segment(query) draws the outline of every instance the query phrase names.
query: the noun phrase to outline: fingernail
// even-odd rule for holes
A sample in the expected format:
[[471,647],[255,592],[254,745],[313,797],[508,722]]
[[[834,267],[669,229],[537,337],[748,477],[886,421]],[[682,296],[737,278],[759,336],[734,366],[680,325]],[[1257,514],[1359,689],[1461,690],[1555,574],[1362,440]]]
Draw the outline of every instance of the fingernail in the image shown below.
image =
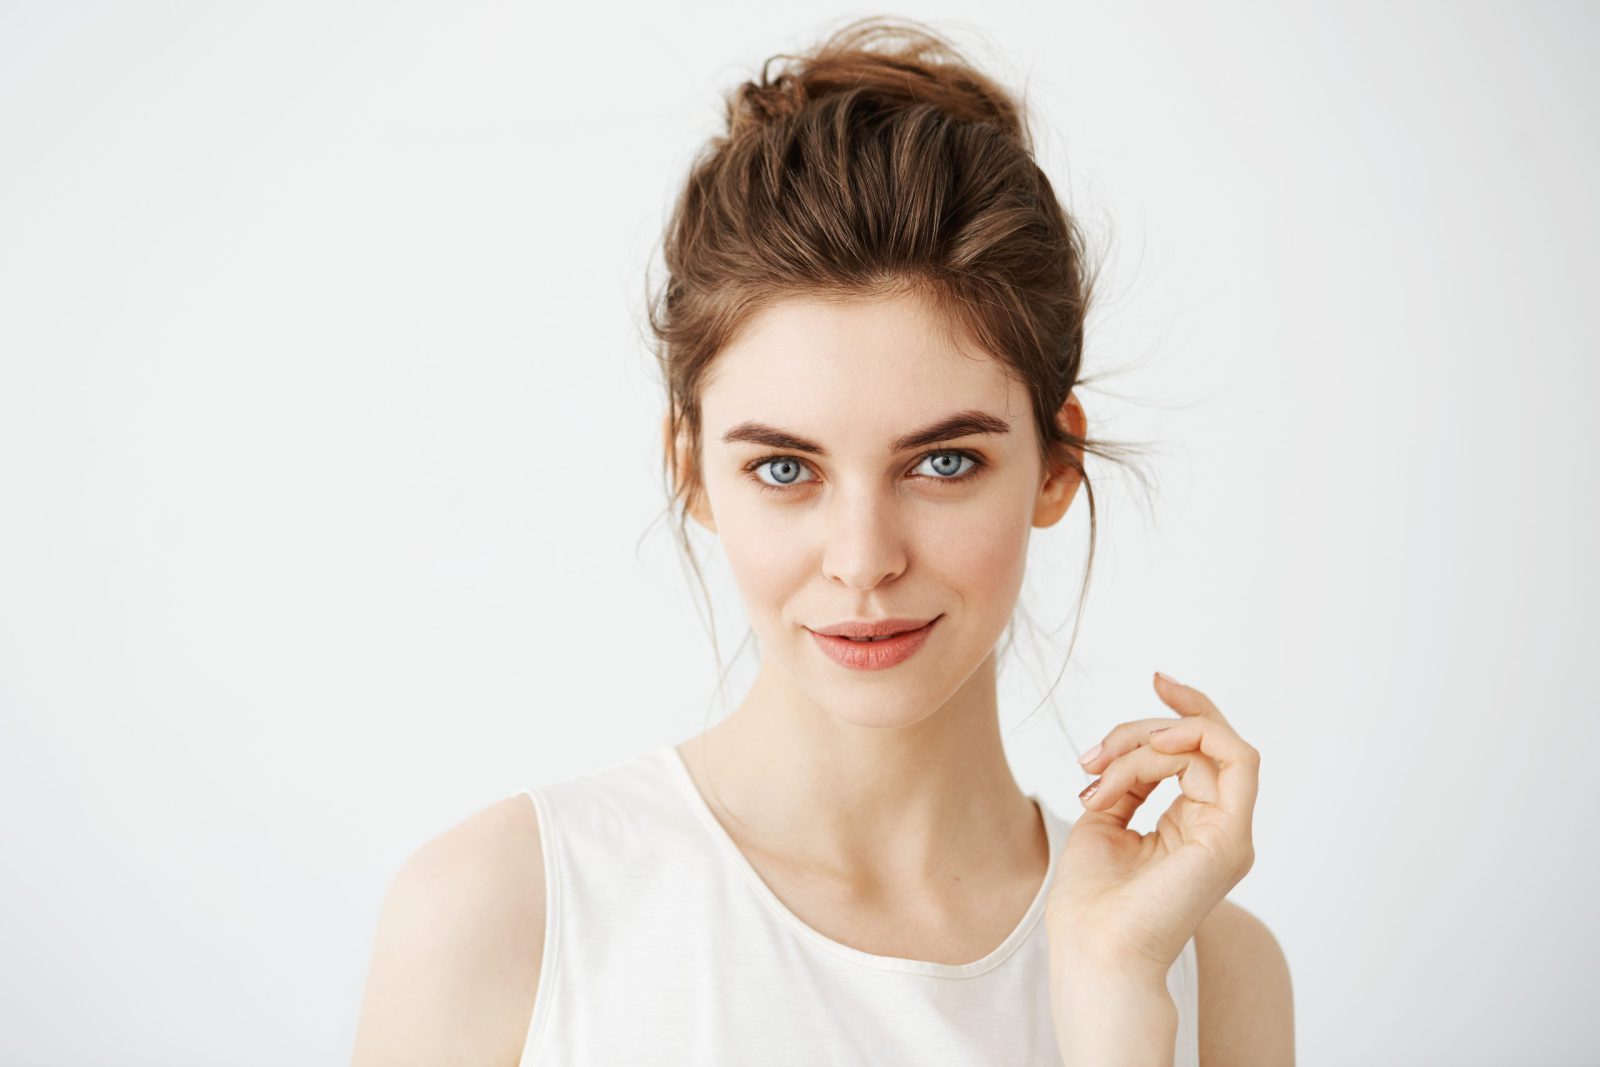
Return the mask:
[[1079,759],[1080,764],[1086,765],[1092,762],[1100,752],[1102,748],[1102,744],[1096,744],[1094,747],[1084,753]]
[[1079,798],[1086,800],[1096,791],[1100,783],[1100,779],[1097,779],[1089,785],[1079,794]]
[[1155,676],[1171,685],[1180,685],[1183,684],[1178,682],[1170,676],[1162,672],[1157,671]]

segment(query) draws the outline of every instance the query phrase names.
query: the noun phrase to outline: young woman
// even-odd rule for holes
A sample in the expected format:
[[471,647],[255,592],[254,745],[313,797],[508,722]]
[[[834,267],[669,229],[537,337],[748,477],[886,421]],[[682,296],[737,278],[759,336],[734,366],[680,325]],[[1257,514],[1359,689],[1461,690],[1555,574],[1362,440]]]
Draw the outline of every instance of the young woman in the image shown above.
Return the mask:
[[[1084,452],[1105,454],[1076,395],[1091,282],[1078,231],[1034,161],[1020,105],[939,37],[914,22],[853,23],[772,77],[767,68],[728,97],[727,128],[696,161],[665,236],[666,281],[650,309],[667,389],[663,463],[674,505],[720,540],[760,644],[761,670],[734,713],[704,733],[585,776],[530,789],[493,805],[419,848],[397,875],[381,917],[353,1058],[364,1064],[1169,1064],[1214,1067],[1293,1063],[1291,996],[1286,962],[1267,928],[1224,896],[1249,871],[1259,757],[1201,691],[1156,674],[1154,693],[1173,713],[1122,723],[1081,759],[1094,780],[1070,823],[1016,784],[998,730],[995,656],[1018,599],[1031,530],[1056,525],[1087,481]],[[1183,790],[1149,836],[1128,829],[1131,815],[1163,779],[1176,774]]]

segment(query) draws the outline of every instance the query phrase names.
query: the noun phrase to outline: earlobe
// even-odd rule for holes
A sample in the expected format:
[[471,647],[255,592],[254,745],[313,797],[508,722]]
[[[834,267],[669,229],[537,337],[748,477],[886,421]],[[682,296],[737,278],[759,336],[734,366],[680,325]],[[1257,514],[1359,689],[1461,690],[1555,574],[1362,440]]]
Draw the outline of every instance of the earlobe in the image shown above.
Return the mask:
[[[1048,527],[1057,523],[1068,510],[1082,481],[1080,471],[1065,463],[1059,463],[1047,471],[1040,487],[1033,522],[1034,527]],[[1068,432],[1080,439],[1086,436],[1087,425],[1085,413],[1075,394],[1070,393],[1057,415],[1059,424]],[[1081,464],[1082,448],[1074,448],[1073,457]]]
[[[684,486],[685,472],[689,470],[690,454],[672,435],[670,414],[663,418],[662,435],[664,450],[676,450],[676,461],[677,483],[674,487],[675,493],[682,493]],[[704,488],[702,484],[691,491],[685,505],[685,513],[710,532],[716,533],[715,523],[705,496]]]
[[1064,466],[1051,472],[1044,481],[1040,490],[1033,519],[1033,526],[1043,528],[1054,525],[1063,517],[1070,507],[1082,479],[1076,471]]
[[686,506],[687,513],[704,528],[713,533],[716,533],[716,526],[708,504],[705,499],[704,489],[703,488],[691,494],[691,499]]

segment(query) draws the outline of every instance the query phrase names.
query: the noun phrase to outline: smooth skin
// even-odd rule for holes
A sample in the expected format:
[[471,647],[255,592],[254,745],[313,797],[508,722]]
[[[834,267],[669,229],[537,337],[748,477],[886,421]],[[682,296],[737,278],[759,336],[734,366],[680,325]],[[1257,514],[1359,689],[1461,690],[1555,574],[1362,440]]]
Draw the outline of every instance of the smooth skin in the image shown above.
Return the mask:
[[[998,724],[995,652],[1018,599],[1030,533],[1062,519],[1080,484],[1070,469],[1042,469],[1025,388],[959,338],[935,309],[913,294],[835,301],[788,299],[759,312],[714,362],[701,402],[704,493],[691,503],[690,515],[720,540],[762,651],[757,679],[732,715],[678,746],[698,790],[749,861],[787,907],[822,934],[864,951],[951,963],[969,962],[991,951],[1019,921],[1044,877],[1049,858],[1044,827],[1006,762]],[[382,908],[355,1044],[354,1064],[517,1064],[535,1001],[543,943],[544,898],[538,822],[527,796],[499,801],[422,846],[401,866]],[[1208,1066],[1293,1063],[1292,997],[1286,960],[1268,929],[1250,913],[1223,898],[1198,925],[1202,1061]],[[806,627],[887,615],[941,618],[921,651],[900,666],[877,672],[848,671],[822,654]],[[969,434],[896,453],[889,442],[957,412],[977,410],[998,419],[1004,432]],[[751,421],[820,445],[826,454],[723,437]],[[1085,433],[1084,409],[1073,395],[1058,414],[1068,428]]]

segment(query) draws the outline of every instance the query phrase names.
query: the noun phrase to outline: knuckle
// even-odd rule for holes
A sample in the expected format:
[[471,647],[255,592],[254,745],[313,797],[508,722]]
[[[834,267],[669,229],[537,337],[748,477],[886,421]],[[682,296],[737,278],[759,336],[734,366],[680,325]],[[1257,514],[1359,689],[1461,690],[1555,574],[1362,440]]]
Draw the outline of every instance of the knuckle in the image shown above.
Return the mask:
[[1127,740],[1131,731],[1132,723],[1123,722],[1113,727],[1107,734],[1107,749],[1122,747]]
[[1113,760],[1119,758],[1130,750],[1136,742],[1130,744],[1129,731],[1129,724],[1124,723],[1114,727],[1106,734],[1101,743],[1102,747],[1102,761],[1108,757]]

